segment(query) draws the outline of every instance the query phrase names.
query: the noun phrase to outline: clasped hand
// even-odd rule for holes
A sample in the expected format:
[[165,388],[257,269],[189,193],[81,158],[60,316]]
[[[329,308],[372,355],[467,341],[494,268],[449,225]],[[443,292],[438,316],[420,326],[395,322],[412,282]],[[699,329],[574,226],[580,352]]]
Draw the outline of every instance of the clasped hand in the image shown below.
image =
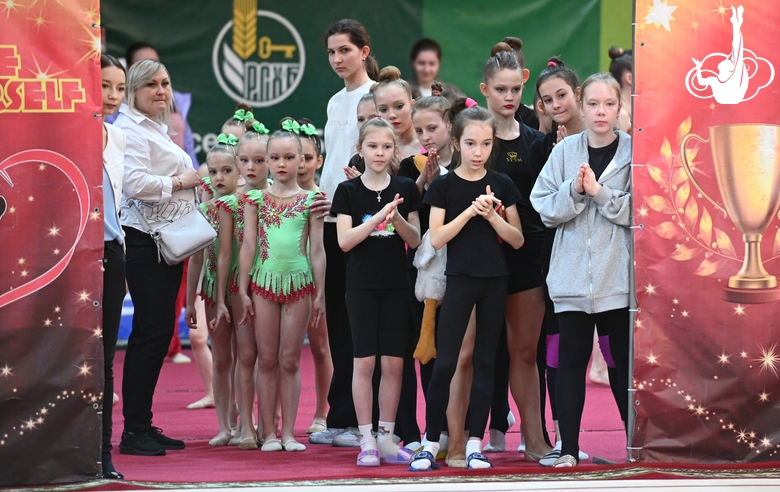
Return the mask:
[[582,163],[574,183],[576,191],[581,194],[586,193],[590,196],[594,196],[600,192],[602,187],[598,182],[593,171],[588,163]]
[[479,215],[489,220],[493,214],[497,216],[496,207],[501,205],[501,200],[494,196],[489,185],[486,188],[486,193],[476,198],[472,203],[472,211],[475,216]]

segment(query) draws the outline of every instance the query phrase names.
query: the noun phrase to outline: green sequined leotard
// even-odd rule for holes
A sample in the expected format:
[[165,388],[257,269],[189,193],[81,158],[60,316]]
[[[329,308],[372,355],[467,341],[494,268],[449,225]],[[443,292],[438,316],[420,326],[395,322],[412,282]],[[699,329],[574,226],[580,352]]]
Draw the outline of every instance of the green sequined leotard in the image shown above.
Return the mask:
[[[209,307],[216,305],[216,276],[217,259],[219,252],[219,239],[217,238],[213,243],[206,248],[205,252],[204,271],[201,289],[201,296]],[[214,202],[200,203],[201,209],[214,229],[219,232],[219,215],[217,206]]]
[[238,293],[239,273],[238,269],[239,261],[239,251],[243,242],[244,226],[244,206],[246,202],[246,194],[237,195],[229,195],[222,197],[216,202],[217,206],[231,213],[233,217],[232,250],[231,262],[228,277],[227,295],[229,300],[230,296]]
[[314,292],[314,283],[311,263],[307,253],[307,241],[303,241],[307,231],[310,210],[316,191],[302,192],[287,203],[280,203],[276,197],[259,190],[251,190],[246,194],[247,200],[258,207],[258,235],[257,242],[258,254],[250,273],[252,290],[267,299],[281,303],[290,303]]

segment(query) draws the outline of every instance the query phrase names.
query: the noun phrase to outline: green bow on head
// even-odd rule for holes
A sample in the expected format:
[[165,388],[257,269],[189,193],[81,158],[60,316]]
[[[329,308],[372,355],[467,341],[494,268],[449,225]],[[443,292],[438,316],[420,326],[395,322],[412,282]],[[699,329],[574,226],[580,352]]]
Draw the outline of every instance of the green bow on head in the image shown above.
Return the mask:
[[318,133],[315,127],[311,124],[305,124],[300,126],[300,129],[305,135],[310,136],[314,136],[318,134]]
[[253,130],[259,134],[269,134],[269,130],[261,123],[256,121],[252,123],[252,126]]
[[233,118],[240,121],[245,121],[249,120],[254,119],[254,115],[251,111],[247,111],[243,109],[241,109],[236,111]]
[[282,124],[282,129],[289,132],[294,132],[295,134],[299,134],[300,132],[301,127],[297,121],[293,120],[285,120]]
[[232,134],[227,135],[223,133],[217,137],[217,142],[225,145],[236,146],[238,142],[238,138]]

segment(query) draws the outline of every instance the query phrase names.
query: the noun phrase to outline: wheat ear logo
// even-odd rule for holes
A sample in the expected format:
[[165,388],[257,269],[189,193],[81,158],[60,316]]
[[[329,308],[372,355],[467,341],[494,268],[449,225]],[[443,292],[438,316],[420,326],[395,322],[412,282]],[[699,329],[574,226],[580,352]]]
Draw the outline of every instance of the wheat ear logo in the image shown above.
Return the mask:
[[279,103],[295,91],[303,76],[305,65],[305,47],[298,31],[290,21],[275,12],[257,9],[257,0],[233,0],[233,19],[224,26],[217,37],[212,54],[212,63],[215,75],[220,86],[227,95],[238,102],[243,102],[255,107],[268,107]]

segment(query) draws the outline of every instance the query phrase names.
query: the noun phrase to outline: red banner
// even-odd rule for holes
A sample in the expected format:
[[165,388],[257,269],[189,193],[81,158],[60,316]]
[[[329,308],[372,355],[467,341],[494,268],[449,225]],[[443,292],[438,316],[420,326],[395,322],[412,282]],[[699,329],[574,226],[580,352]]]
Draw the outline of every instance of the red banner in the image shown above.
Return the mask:
[[780,275],[780,226],[777,215],[780,204],[780,93],[776,71],[780,68],[780,12],[774,2],[751,0],[730,4],[714,0],[639,0],[636,4],[634,132],[634,185],[635,239],[636,288],[639,307],[635,324],[634,388],[637,416],[632,446],[638,460],[711,463],[776,461],[780,459],[780,349],[777,331],[780,296],[776,276]]
[[103,233],[102,172],[99,4],[92,0],[0,2],[0,229],[0,407],[0,485],[70,481],[96,477],[100,470],[102,374],[101,318]]

